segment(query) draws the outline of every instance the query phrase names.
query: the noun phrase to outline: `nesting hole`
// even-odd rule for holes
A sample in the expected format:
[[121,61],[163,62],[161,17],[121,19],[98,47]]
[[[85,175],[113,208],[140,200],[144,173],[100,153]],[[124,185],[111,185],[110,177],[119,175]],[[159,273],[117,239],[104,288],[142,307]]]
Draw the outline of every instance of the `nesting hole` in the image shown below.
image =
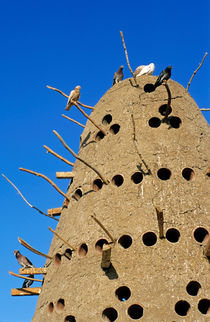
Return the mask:
[[180,234],[178,230],[174,228],[171,228],[167,230],[166,235],[166,239],[170,242],[174,243],[178,242],[179,238],[180,238]]
[[130,247],[132,243],[132,238],[128,235],[124,235],[120,237],[118,241],[118,242],[122,247],[126,249]]
[[171,171],[169,169],[165,168],[162,168],[158,170],[157,174],[159,178],[159,179],[163,180],[167,180],[170,179],[171,175]]
[[194,230],[193,235],[194,237],[197,242],[202,244],[205,243],[203,244],[207,243],[207,242],[209,238],[209,234],[208,230],[203,227],[198,227]]
[[74,194],[74,197],[77,199],[75,200],[79,200],[82,196],[82,190],[81,189],[77,189]]
[[110,130],[109,128],[110,133],[115,135],[119,132],[120,128],[120,125],[118,124],[113,124],[110,128]]
[[119,175],[115,175],[112,179],[112,183],[118,187],[122,185],[124,181],[123,176]]
[[135,305],[131,305],[128,309],[128,314],[131,318],[136,320],[141,318],[143,315],[143,309],[140,305],[134,304]]
[[96,134],[95,139],[95,141],[98,142],[104,138],[105,134],[101,131],[100,131]]
[[93,190],[96,191],[100,191],[98,190],[102,189],[103,184],[102,180],[98,178],[99,179],[94,180],[93,183]]
[[67,317],[66,315],[64,322],[76,322],[76,320],[74,316],[70,315],[68,315]]
[[103,246],[104,244],[108,244],[108,241],[105,239],[101,239],[97,241],[95,245],[95,249],[100,255],[102,252]]
[[48,314],[51,314],[52,313],[54,309],[54,305],[53,302],[50,302],[48,305],[47,310]]
[[143,176],[141,172],[137,172],[135,173],[131,176],[131,180],[136,184],[138,184],[143,180]]
[[121,301],[125,301],[129,299],[131,295],[131,292],[129,288],[125,286],[121,286],[123,287],[119,287],[116,291],[115,294],[117,298]]
[[115,321],[117,319],[118,315],[117,311],[114,308],[110,307],[108,308],[106,308],[102,313],[102,317],[108,321]]
[[102,120],[102,124],[105,125],[107,125],[111,123],[112,121],[112,115],[110,114],[108,114],[104,116]]
[[181,125],[181,119],[179,117],[171,116],[169,120],[170,126],[173,128],[179,128]]
[[87,254],[88,250],[88,246],[84,243],[79,247],[78,253],[80,257],[85,257]]
[[72,256],[72,250],[70,249],[66,249],[64,253],[64,256],[70,260]]
[[210,300],[208,299],[201,299],[198,304],[198,308],[201,313],[204,314],[210,315]]
[[185,180],[189,181],[193,180],[193,179],[195,176],[195,172],[190,168],[185,168],[184,170],[183,168],[182,175],[183,176]]
[[57,313],[61,313],[64,309],[65,305],[65,303],[64,299],[61,298],[57,301],[56,306],[56,311]]
[[[159,113],[163,116],[165,116],[166,114],[167,109],[168,105],[166,104],[164,104],[160,106],[159,109]],[[167,115],[168,114],[168,115],[171,114],[172,110],[171,106],[169,106],[168,111]]]
[[144,86],[144,91],[148,93],[153,92],[155,90],[155,86],[153,84],[149,83]]
[[149,121],[149,126],[153,128],[156,128],[160,126],[161,122],[161,120],[160,119],[156,117],[152,117]]
[[201,287],[200,283],[196,281],[193,281],[189,282],[186,288],[188,294],[192,296],[197,296],[199,291]]
[[61,264],[61,254],[57,253],[56,253],[54,257],[54,263],[57,267],[58,266]]
[[182,316],[186,316],[190,308],[190,304],[186,301],[185,300],[182,300],[178,301],[175,305],[175,311],[178,315]]
[[145,245],[148,246],[153,246],[157,241],[157,237],[155,233],[151,232],[149,232],[145,233],[142,237],[142,240]]

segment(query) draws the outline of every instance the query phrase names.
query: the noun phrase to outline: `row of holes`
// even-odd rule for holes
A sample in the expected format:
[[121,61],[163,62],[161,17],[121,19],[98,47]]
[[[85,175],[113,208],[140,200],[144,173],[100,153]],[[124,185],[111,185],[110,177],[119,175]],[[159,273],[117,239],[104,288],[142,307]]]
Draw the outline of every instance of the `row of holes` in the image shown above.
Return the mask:
[[[187,301],[183,300],[179,300],[175,305],[175,311],[178,315],[182,316],[186,316],[189,312],[190,308],[190,304]],[[201,299],[198,304],[198,309],[201,313],[205,315],[209,315],[210,313],[210,300],[208,299]]]
[[[137,304],[134,304],[129,307],[127,312],[130,318],[135,320],[140,319],[143,315],[143,310],[142,306],[141,306]],[[106,308],[102,313],[102,317],[107,320],[110,321],[115,321],[118,317],[118,313],[114,308],[110,307],[108,308]]]
[[[207,243],[207,242],[209,238],[209,233],[207,229],[203,227],[197,227],[193,232],[193,236],[196,241],[201,244],[203,243],[203,244]],[[145,246],[150,246],[148,247],[155,245],[157,241],[157,237],[155,233],[150,231],[143,234],[142,239],[143,242]],[[180,236],[180,232],[175,228],[169,228],[166,232],[165,238],[170,242],[173,243],[177,243],[179,240]],[[118,243],[125,249],[129,248],[132,244],[132,240],[131,236],[127,235],[124,235],[119,238]],[[108,241],[105,239],[101,239],[96,242],[95,247],[96,253],[97,251],[100,255],[104,244],[108,244]],[[78,254],[81,258],[86,256],[88,252],[88,248],[87,244],[83,243],[84,244],[81,244],[78,250]],[[58,266],[60,265],[62,256],[60,255],[62,254],[57,253],[54,258],[54,263]],[[72,253],[71,249],[66,249],[65,253],[63,255],[69,259],[71,259]]]
[[[118,124],[114,124],[110,127],[109,131],[110,133],[115,135],[119,132],[120,128],[120,125]],[[100,131],[96,134],[95,139],[95,141],[98,142],[104,138],[105,134],[101,131]]]
[[[180,127],[181,123],[181,119],[178,117],[174,116],[170,116],[168,119],[170,127],[174,128],[176,129]],[[158,128],[161,124],[161,120],[157,117],[153,117],[149,119],[148,123],[150,127],[154,128]]]

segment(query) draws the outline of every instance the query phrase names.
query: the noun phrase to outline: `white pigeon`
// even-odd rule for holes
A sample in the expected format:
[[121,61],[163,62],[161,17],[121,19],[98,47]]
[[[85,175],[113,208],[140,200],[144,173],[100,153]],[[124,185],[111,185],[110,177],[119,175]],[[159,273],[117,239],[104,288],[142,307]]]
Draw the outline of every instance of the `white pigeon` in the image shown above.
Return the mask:
[[155,67],[154,63],[150,63],[149,65],[142,65],[136,68],[135,72],[134,73],[135,76],[137,77],[143,75],[152,75],[153,71],[154,73]]
[[68,99],[67,106],[66,105],[65,110],[68,110],[66,111],[70,110],[70,107],[75,104],[72,103],[72,100],[76,101],[79,100],[80,96],[80,91],[81,87],[80,86],[76,86],[75,89],[70,92]]

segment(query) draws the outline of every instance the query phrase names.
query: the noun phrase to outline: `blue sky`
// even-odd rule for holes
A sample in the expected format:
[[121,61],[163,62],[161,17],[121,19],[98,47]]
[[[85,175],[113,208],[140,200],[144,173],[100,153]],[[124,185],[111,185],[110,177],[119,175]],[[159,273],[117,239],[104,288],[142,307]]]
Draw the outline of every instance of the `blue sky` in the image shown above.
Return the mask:
[[[82,128],[61,117],[67,100],[59,94],[47,89],[46,84],[56,87],[67,93],[77,85],[81,85],[81,102],[94,106],[112,84],[113,75],[122,63],[125,67],[125,78],[130,77],[126,61],[119,31],[123,31],[131,65],[134,70],[139,65],[154,62],[156,66],[155,75],[159,74],[166,66],[173,65],[172,78],[186,87],[193,72],[198,66],[205,52],[209,50],[209,8],[206,0],[147,1],[73,1],[9,1],[1,1],[0,22],[1,35],[0,66],[0,93],[1,115],[0,122],[1,156],[1,172],[14,182],[31,204],[45,211],[49,208],[60,207],[64,199],[46,182],[42,179],[18,170],[20,166],[48,175],[65,193],[69,180],[58,181],[55,177],[56,171],[72,171],[70,167],[44,151],[43,144],[48,146],[74,163],[74,158],[65,150],[52,132],[55,128],[60,133],[72,149],[77,152]],[[52,236],[47,226],[56,227],[56,222],[38,214],[25,203],[10,184],[1,176],[0,181],[1,211],[1,230],[2,258],[0,269],[1,285],[1,299],[0,322],[21,322],[30,321],[35,311],[37,297],[11,297],[10,288],[21,287],[23,281],[8,275],[8,271],[18,272],[19,267],[13,254],[13,249],[18,249],[29,258],[38,267],[44,265],[45,260],[29,251],[18,243],[17,238],[19,236],[42,252],[48,253]],[[210,53],[190,85],[189,92],[200,108],[210,108],[209,71]],[[73,107],[68,115],[85,124],[87,120]],[[210,112],[203,112],[204,117],[210,122]]]

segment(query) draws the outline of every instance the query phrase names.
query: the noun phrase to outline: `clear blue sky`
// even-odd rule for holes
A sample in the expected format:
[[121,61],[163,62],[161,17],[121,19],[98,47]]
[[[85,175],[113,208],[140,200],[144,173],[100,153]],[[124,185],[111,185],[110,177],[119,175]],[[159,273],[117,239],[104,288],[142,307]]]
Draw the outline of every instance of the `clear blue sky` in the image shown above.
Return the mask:
[[[43,210],[61,206],[64,200],[45,180],[17,170],[21,166],[44,174],[56,182],[65,193],[68,184],[66,180],[60,181],[55,178],[56,171],[71,171],[71,168],[51,155],[45,153],[44,144],[50,147],[68,159],[74,161],[73,157],[65,150],[52,132],[53,129],[57,130],[73,150],[78,151],[79,139],[82,129],[78,126],[61,117],[67,100],[61,95],[46,88],[47,84],[59,88],[67,93],[77,85],[81,85],[81,102],[94,106],[111,85],[114,73],[122,63],[125,67],[125,78],[130,77],[126,62],[119,31],[123,31],[132,69],[139,65],[154,62],[156,66],[155,75],[159,74],[166,66],[173,65],[172,78],[186,87],[191,75],[201,61],[205,52],[209,50],[208,18],[209,10],[207,1],[183,0],[170,1],[166,0],[158,1],[117,1],[57,1],[51,0],[39,1],[9,1],[1,1],[0,20],[1,42],[0,59],[0,93],[1,115],[0,121],[1,155],[1,172],[10,178],[20,189],[29,202]],[[26,204],[8,182],[1,176],[0,181],[1,215],[1,241],[2,247],[0,272],[1,284],[0,322],[26,322],[31,320],[35,310],[37,297],[11,297],[10,288],[21,287],[23,281],[8,275],[8,271],[18,272],[19,267],[13,254],[13,249],[18,249],[29,258],[37,266],[44,266],[45,260],[29,251],[18,243],[17,238],[19,236],[42,252],[48,253],[52,236],[47,226],[56,227],[56,222],[37,213]],[[189,92],[200,108],[210,107],[209,70],[210,52],[202,67],[192,81]],[[85,118],[73,107],[68,115],[85,124]],[[205,117],[210,123],[210,112],[204,112]]]

